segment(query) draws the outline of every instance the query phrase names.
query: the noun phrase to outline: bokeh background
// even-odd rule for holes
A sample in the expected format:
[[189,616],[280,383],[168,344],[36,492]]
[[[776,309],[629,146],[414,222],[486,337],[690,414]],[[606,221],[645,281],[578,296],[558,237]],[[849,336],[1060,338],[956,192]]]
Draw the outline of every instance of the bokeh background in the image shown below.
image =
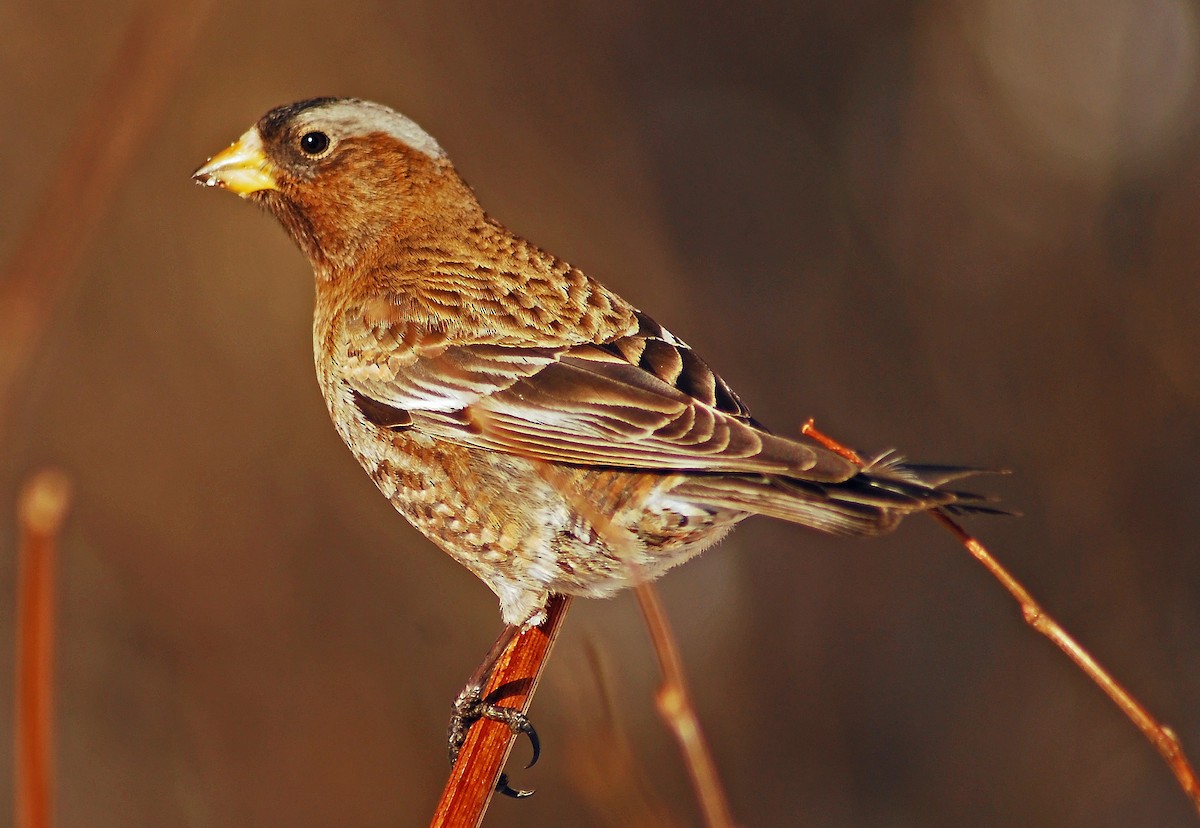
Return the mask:
[[[979,482],[1024,515],[969,523],[1045,605],[1200,755],[1200,13],[1188,0],[881,0],[700,4],[668,0],[514,4],[407,2],[178,3],[168,12],[126,1],[12,0],[0,5],[0,263],[0,326],[32,347],[5,350],[0,499],[0,664],[11,666],[16,494],[27,474],[51,464],[72,478],[75,498],[60,550],[57,819],[62,826],[409,826],[426,824],[446,774],[443,740],[449,702],[500,628],[494,597],[393,513],[333,433],[311,372],[309,267],[271,220],[237,199],[193,186],[189,173],[272,106],[312,95],[349,94],[383,101],[411,115],[439,138],[495,217],[623,292],[707,356],[767,424],[790,433],[808,418],[866,452],[897,446],[916,459],[1010,467],[1014,475]],[[760,519],[660,583],[735,812],[746,826],[1174,826],[1196,818],[1158,755],[1084,677],[1022,622],[1012,602],[951,538],[921,519],[876,542],[843,541]],[[699,817],[674,744],[653,710],[656,665],[632,597],[575,604],[533,708],[546,756],[513,782],[539,789],[531,800],[495,802],[488,825],[692,825]],[[49,209],[35,253],[64,259],[30,284],[19,256]],[[79,191],[116,141],[128,150],[91,195]],[[11,710],[12,670],[0,668],[0,710]],[[0,779],[11,779],[11,740],[0,737]],[[8,781],[0,785],[0,825],[12,811]]]

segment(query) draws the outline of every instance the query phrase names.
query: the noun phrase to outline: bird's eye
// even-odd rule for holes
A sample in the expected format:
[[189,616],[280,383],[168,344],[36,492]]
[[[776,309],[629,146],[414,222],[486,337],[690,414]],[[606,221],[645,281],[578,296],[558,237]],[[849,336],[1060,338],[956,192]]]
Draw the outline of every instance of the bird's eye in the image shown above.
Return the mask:
[[324,152],[330,146],[330,138],[324,132],[318,131],[311,131],[302,136],[299,143],[301,150],[306,154],[312,156],[317,156]]

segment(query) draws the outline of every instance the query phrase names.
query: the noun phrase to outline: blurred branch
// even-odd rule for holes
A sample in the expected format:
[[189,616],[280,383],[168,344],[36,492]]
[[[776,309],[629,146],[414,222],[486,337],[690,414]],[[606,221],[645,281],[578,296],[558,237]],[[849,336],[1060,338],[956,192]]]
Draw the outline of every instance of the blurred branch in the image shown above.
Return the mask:
[[707,824],[711,828],[731,828],[735,825],[727,798],[689,693],[680,655],[664,611],[652,584],[642,583],[635,589],[658,659],[663,681],[655,695],[658,710],[678,741]]
[[[442,828],[473,828],[481,824],[508,756],[518,736],[505,724],[484,718],[472,723],[430,824]],[[568,596],[552,595],[547,605],[547,618],[540,626],[524,631],[515,637],[498,660],[485,688],[484,698],[490,701],[504,700],[505,705],[527,713],[551,649],[560,632],[571,600]]]
[[60,472],[42,471],[28,481],[20,496],[17,513],[20,535],[18,561],[14,751],[14,787],[15,825],[19,828],[51,828],[53,812],[53,666],[56,565],[56,542],[69,502],[69,482]]
[[[1051,641],[1096,684],[1139,729],[1166,761],[1195,808],[1200,814],[1200,785],[1175,733],[1152,716],[1144,706],[1126,690],[1040,606],[1026,588],[986,550],[984,546],[942,511],[932,511],[930,515],[951,532],[965,547],[1001,584],[1019,604],[1026,623]],[[801,432],[860,465],[861,460],[856,453],[817,430],[810,418]]]
[[567,669],[565,678],[559,683],[570,703],[570,716],[577,729],[567,770],[579,796],[587,803],[596,823],[627,828],[678,828],[681,824],[653,784],[653,779],[636,754],[621,716],[625,709],[617,706],[611,680],[611,669],[599,642],[589,635],[583,640],[587,668]]
[[0,435],[5,433],[17,382],[38,346],[52,315],[114,201],[118,189],[158,119],[181,70],[186,64],[214,0],[166,4],[149,0],[140,7],[126,29],[124,40],[78,121],[43,201],[0,273]]

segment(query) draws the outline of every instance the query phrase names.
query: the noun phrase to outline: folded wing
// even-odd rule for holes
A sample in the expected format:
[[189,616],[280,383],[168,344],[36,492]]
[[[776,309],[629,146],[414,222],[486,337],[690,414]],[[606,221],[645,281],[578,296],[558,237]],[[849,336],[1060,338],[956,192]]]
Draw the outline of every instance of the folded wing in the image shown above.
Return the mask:
[[755,422],[733,392],[690,348],[641,314],[637,332],[605,342],[538,347],[491,344],[448,344],[444,335],[432,327],[409,322],[385,327],[348,318],[341,362],[354,390],[368,399],[408,412],[416,429],[458,443],[564,464],[648,470],[685,470],[734,474],[782,475],[820,482],[840,482],[855,475],[857,467],[824,448],[771,434]]

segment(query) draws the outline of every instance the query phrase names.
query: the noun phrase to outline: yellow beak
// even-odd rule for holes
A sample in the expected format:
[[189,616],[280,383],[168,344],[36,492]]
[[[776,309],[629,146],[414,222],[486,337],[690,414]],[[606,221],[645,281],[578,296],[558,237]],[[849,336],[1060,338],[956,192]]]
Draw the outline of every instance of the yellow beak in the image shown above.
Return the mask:
[[193,179],[206,186],[216,186],[230,191],[244,198],[255,192],[277,188],[273,173],[273,166],[266,157],[261,139],[256,128],[251,128],[229,147],[212,158],[193,173]]

